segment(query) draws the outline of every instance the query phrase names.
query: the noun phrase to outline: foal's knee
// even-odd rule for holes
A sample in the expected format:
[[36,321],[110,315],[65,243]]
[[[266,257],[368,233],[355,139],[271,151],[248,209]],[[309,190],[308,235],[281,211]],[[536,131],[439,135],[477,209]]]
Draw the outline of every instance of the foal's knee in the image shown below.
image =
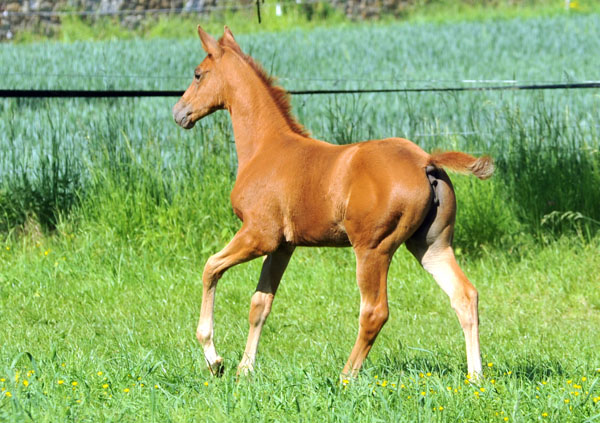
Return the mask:
[[212,285],[221,277],[221,273],[219,271],[219,260],[216,255],[210,257],[207,261],[204,267],[202,280],[204,284]]

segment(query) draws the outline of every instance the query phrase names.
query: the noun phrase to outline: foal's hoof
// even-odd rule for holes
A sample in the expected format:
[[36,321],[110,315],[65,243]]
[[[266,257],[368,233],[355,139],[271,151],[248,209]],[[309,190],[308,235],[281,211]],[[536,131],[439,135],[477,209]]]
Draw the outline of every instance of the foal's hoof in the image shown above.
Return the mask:
[[217,357],[217,359],[212,363],[208,363],[208,366],[210,371],[213,376],[220,377],[223,375],[224,371],[224,362],[223,358],[219,357]]
[[253,366],[249,365],[240,365],[237,370],[236,376],[237,376],[239,380],[240,375],[241,377],[245,377],[249,376],[253,374]]
[[467,381],[471,384],[476,386],[480,385],[483,380],[483,375],[479,372],[474,372],[472,373],[468,373],[466,377],[467,377]]

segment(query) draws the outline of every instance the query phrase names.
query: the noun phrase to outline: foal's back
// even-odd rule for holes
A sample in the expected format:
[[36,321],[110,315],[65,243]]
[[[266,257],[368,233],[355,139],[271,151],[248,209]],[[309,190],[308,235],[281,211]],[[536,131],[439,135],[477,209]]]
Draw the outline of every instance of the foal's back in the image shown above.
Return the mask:
[[237,214],[244,220],[248,219],[270,221],[263,224],[273,236],[293,245],[318,245],[341,246],[354,244],[365,236],[358,237],[356,231],[373,233],[374,239],[379,238],[402,218],[411,229],[424,218],[431,194],[425,171],[430,156],[415,144],[405,139],[393,138],[340,146],[300,136],[291,136],[284,143],[281,150],[274,148],[259,153],[245,167],[240,169],[232,195],[232,202]]

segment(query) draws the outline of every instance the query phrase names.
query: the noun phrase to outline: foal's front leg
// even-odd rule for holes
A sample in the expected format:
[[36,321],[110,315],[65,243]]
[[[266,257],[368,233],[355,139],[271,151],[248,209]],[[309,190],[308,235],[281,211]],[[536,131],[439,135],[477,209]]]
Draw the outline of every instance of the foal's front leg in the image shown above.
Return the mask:
[[213,375],[220,375],[223,370],[223,359],[217,355],[213,341],[214,319],[214,301],[216,288],[218,281],[226,270],[234,266],[265,254],[258,237],[246,228],[242,227],[226,247],[218,253],[210,257],[205,266],[203,274],[203,292],[201,310],[196,336],[204,351],[205,358],[210,370]]
[[243,357],[238,367],[238,375],[247,373],[253,371],[259,341],[263,326],[271,310],[272,303],[283,274],[288,264],[295,247],[287,246],[283,246],[268,256],[264,262],[256,291],[252,296],[249,314],[249,330],[247,343]]

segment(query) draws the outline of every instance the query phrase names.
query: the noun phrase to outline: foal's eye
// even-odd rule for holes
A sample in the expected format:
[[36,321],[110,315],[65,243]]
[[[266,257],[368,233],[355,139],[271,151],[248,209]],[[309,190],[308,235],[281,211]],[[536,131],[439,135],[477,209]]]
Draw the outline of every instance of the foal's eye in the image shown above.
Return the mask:
[[200,81],[201,77],[202,79],[203,74],[198,72],[194,74],[194,77],[196,81]]

